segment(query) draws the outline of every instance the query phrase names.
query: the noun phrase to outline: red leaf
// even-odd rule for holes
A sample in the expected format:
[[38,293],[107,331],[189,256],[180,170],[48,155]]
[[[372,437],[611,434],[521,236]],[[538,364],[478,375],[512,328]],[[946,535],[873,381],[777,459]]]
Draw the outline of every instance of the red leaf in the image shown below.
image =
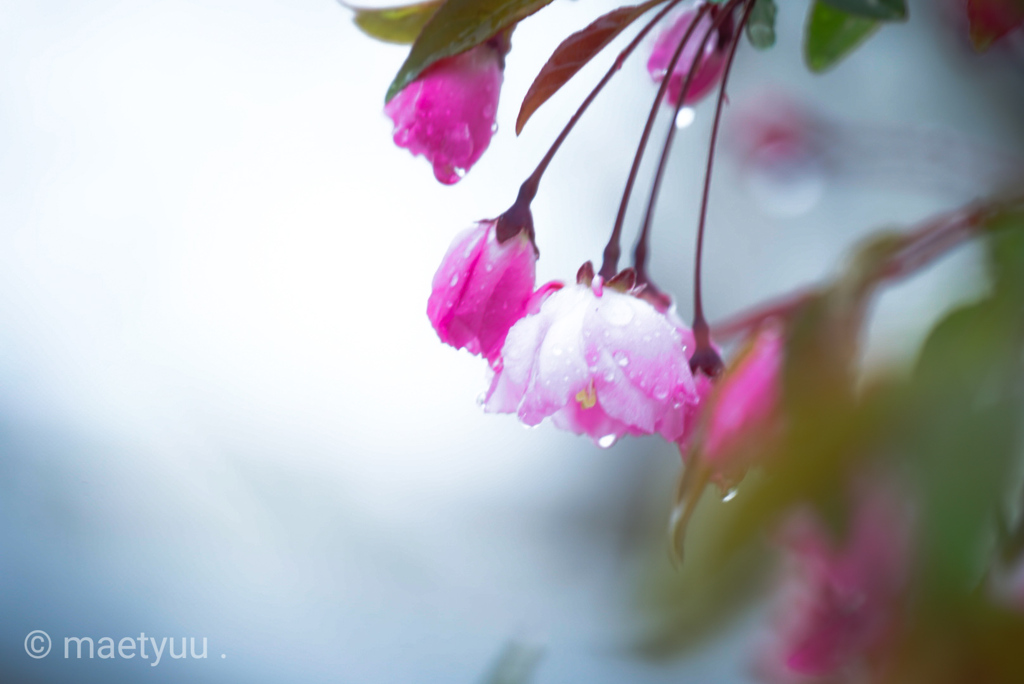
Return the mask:
[[1024,0],[967,0],[967,11],[970,28],[970,39],[977,50],[983,51],[989,48],[991,44],[1024,24]]
[[640,5],[621,7],[601,16],[585,28],[569,36],[556,49],[535,79],[525,97],[516,122],[516,135],[520,134],[531,115],[620,33],[639,17],[664,0],[650,0]]

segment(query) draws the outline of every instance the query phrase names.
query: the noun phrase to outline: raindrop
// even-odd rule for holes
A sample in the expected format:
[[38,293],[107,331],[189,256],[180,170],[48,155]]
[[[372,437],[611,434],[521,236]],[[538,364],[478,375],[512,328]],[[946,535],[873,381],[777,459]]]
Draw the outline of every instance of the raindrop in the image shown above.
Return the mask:
[[695,120],[696,115],[694,109],[690,107],[683,107],[679,112],[676,118],[675,123],[677,128],[681,129],[689,127]]
[[730,487],[723,495],[721,500],[724,502],[728,502],[734,499],[738,492],[738,487]]
[[624,352],[618,351],[613,354],[613,358],[615,359],[619,366],[624,367],[629,364],[629,358]]
[[619,437],[615,434],[609,434],[602,437],[598,440],[598,447],[605,449],[612,447],[617,441]]
[[450,281],[450,286],[453,287],[458,283],[459,278],[458,274],[454,274],[456,275],[453,275]]

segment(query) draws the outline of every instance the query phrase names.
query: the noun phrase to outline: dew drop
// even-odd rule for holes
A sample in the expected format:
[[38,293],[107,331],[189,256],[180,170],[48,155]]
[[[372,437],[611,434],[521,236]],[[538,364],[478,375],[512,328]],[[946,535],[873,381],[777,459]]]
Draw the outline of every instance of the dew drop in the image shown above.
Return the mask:
[[679,112],[674,123],[678,129],[688,128],[695,120],[696,116],[695,110],[690,107],[683,107]]
[[485,266],[485,271],[489,272],[493,271],[494,265],[488,262]]
[[613,357],[620,367],[626,367],[629,363],[629,358],[624,352],[618,351],[613,354]]
[[454,274],[456,275],[453,275],[450,281],[450,286],[453,287],[458,283],[459,278],[458,274]]
[[723,495],[721,500],[724,502],[728,502],[734,499],[738,492],[738,487],[730,487]]
[[485,405],[487,397],[487,392],[485,391],[479,394],[476,399],[477,406],[483,407]]
[[619,437],[615,434],[610,434],[600,437],[597,443],[600,448],[606,449],[612,447],[617,441]]

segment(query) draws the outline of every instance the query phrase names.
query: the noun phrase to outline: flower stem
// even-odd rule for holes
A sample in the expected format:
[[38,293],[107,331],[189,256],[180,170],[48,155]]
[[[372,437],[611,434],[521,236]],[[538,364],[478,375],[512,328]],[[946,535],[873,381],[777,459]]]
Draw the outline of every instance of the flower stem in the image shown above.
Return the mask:
[[[603,254],[603,261],[600,273],[605,279],[609,279],[615,275],[619,257],[621,253],[620,238],[626,211],[642,158],[662,101],[667,90],[673,72],[685,45],[695,31],[700,20],[709,10],[709,5],[701,5],[668,64],[665,78],[661,82],[635,154],[612,232]],[[731,0],[727,12],[739,0]]]
[[719,14],[714,23],[704,35],[696,54],[696,58],[688,72],[670,122],[668,133],[664,142],[648,202],[641,231],[634,248],[634,265],[637,275],[637,282],[657,291],[652,285],[646,272],[646,266],[648,238],[656,204],[667,163],[677,129],[676,122],[692,83],[703,61],[708,41],[731,15],[732,7]]
[[[900,246],[876,272],[876,284],[900,281],[926,267],[971,237],[981,232],[991,217],[1001,211],[1018,207],[1024,208],[1024,195],[1009,199],[1003,198],[972,204],[951,212],[944,213],[925,221],[906,233]],[[825,287],[820,286],[800,290],[737,315],[713,327],[716,338],[723,341],[753,331],[770,318],[785,319],[798,310]]]
[[691,370],[701,369],[708,377],[715,377],[722,371],[723,364],[710,339],[710,330],[705,318],[702,299],[702,257],[710,190],[716,146],[728,83],[736,51],[745,26],[756,0],[746,0],[747,4],[742,17],[736,28],[727,58],[720,90],[712,129],[697,235],[694,276],[694,313],[693,330],[695,337],[696,348],[691,360]]
[[[530,204],[536,195],[542,177],[558,150],[587,109],[611,79],[621,68],[626,60],[635,50],[646,36],[661,19],[683,0],[668,0],[668,4],[655,15],[620,53],[612,65],[569,120],[531,175],[522,183],[516,200],[512,206],[497,219],[496,236],[499,242],[504,242],[523,230],[527,230],[532,240],[534,236],[532,217],[529,210]],[[664,0],[650,4],[652,8]]]

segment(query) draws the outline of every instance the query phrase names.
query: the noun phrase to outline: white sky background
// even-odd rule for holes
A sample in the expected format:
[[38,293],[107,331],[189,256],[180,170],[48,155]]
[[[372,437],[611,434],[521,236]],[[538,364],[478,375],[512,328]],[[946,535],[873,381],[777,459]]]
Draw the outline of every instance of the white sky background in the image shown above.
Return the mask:
[[[683,672],[724,682],[745,672],[739,640],[686,661],[645,665],[625,652],[637,539],[656,548],[678,455],[652,439],[603,450],[547,427],[524,431],[509,417],[482,416],[474,400],[485,387],[484,363],[438,344],[424,314],[431,276],[454,231],[502,211],[613,52],[540,111],[517,141],[512,123],[528,84],[559,39],[614,5],[604,0],[556,3],[515,32],[493,146],[466,179],[452,189],[437,185],[426,162],[392,146],[381,98],[405,52],[364,38],[331,0],[15,1],[0,3],[0,615],[0,668],[28,681],[137,681],[360,682],[476,681],[509,638],[524,638],[546,649],[536,682],[676,682]],[[798,51],[805,3],[781,2],[779,46],[763,56],[741,46],[732,101],[784,88],[852,121],[943,128],[1004,149],[1021,149],[1021,82],[992,59],[967,58],[944,41],[930,3],[911,3],[916,19],[907,27],[886,29],[848,63],[823,78],[804,73]],[[718,317],[830,272],[850,241],[875,224],[912,220],[971,199],[970,182],[958,193],[827,184],[815,209],[796,217],[770,216],[739,186],[735,167],[723,156],[713,195],[706,273],[709,310]],[[535,202],[542,280],[572,277],[583,260],[599,258],[652,93],[640,58],[632,60],[570,138]],[[655,237],[654,276],[688,302],[691,244],[711,101],[679,138]],[[162,663],[30,661],[21,641],[33,628],[61,636],[209,636],[211,661]],[[965,253],[885,302],[874,339],[879,359],[911,351],[936,300],[972,291],[973,258]]]

